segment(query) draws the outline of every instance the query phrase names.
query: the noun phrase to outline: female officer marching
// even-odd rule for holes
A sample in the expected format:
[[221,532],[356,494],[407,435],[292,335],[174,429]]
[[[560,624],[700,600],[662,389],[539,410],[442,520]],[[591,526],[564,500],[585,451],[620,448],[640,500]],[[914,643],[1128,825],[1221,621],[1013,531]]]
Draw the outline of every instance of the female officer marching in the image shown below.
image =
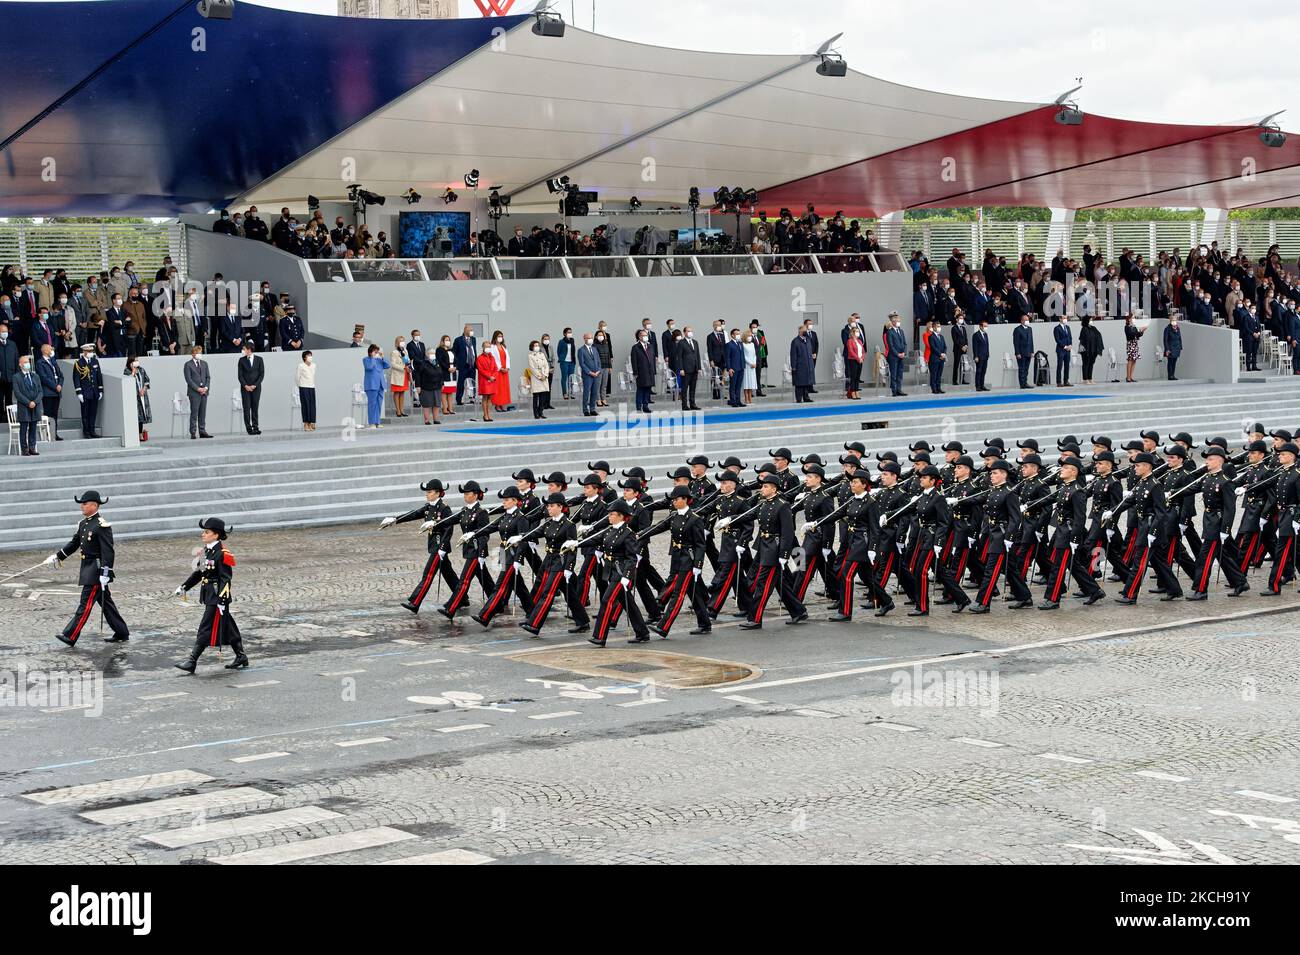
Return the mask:
[[229,645],[236,654],[234,661],[226,665],[226,669],[246,668],[249,662],[243,648],[242,639],[237,625],[229,610],[233,572],[236,561],[234,555],[225,549],[222,542],[226,540],[229,532],[220,518],[209,518],[199,523],[204,549],[195,562],[195,570],[175,592],[178,596],[183,595],[196,584],[200,584],[200,600],[206,609],[199,625],[195,644],[187,661],[174,665],[179,669],[191,674],[195,672],[198,659],[206,648]]

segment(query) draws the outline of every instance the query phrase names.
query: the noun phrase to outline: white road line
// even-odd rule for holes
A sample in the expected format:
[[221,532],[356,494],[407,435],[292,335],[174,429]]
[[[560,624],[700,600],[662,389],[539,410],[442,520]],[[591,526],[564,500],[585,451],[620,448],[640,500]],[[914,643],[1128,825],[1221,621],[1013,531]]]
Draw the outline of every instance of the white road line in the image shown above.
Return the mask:
[[275,685],[279,685],[281,681],[275,680],[263,680],[247,683],[243,683],[233,684],[237,688],[254,688]]
[[437,728],[436,731],[440,733],[453,733],[472,730],[476,730],[486,728],[490,728],[490,724],[463,724],[454,726]]
[[86,710],[94,707],[95,703],[86,703],[82,704],[70,705],[56,707],[42,708],[39,711],[43,713],[55,713]]
[[292,626],[295,626],[306,629],[321,630],[325,629],[323,626],[309,623],[296,623]]
[[150,701],[181,697],[189,695],[187,690],[154,694],[142,695],[136,698],[141,701]]
[[976,738],[964,737],[957,737],[953,741],[984,748],[1001,748],[1007,745],[1003,743]]
[[307,825],[339,817],[340,813],[310,806],[206,822],[200,826],[186,826],[142,835],[145,840],[167,848],[179,848],[223,839],[240,837]]
[[317,673],[323,677],[334,677],[361,674],[368,672],[364,669],[351,669],[353,670],[334,671]]
[[234,763],[242,763],[258,761],[289,756],[290,753],[283,751],[276,751],[264,753],[248,755],[230,758],[230,761]]
[[1144,770],[1140,771],[1135,771],[1134,775],[1163,781],[1174,782],[1185,782],[1189,781],[1189,777],[1185,777],[1153,770]]
[[726,695],[725,699],[740,703],[756,705],[768,705],[768,701],[758,699],[741,695]]
[[435,659],[416,661],[399,662],[399,665],[406,667],[417,667],[445,663],[448,661],[444,658],[442,659]]
[[252,616],[250,619],[264,622],[277,623],[279,622],[279,618],[268,616]]
[[[439,648],[451,652],[466,654],[476,654],[480,651],[475,647],[463,646],[448,646],[450,647]],[[404,640],[395,640],[396,643],[407,643],[415,645],[423,645],[422,641]]]
[[44,791],[22,794],[22,798],[44,805],[53,805],[128,795],[155,789],[193,785],[209,781],[213,778],[204,774],[188,770],[175,771],[131,777]]
[[403,858],[380,863],[382,865],[478,865],[493,862],[493,857],[463,849],[452,849],[439,852]]
[[804,708],[791,711],[798,715],[813,717],[832,718],[839,716],[839,714],[815,709]]
[[1085,764],[1092,763],[1093,760],[1085,758],[1059,754],[1051,753],[1037,754],[1038,758],[1042,758],[1074,764]]
[[649,697],[616,704],[618,707],[630,707],[646,705],[667,702],[666,699],[659,697]]
[[356,629],[350,629],[342,631],[343,634],[352,636],[363,637],[371,636],[372,634],[367,631]]
[[875,721],[865,724],[869,727],[876,728],[882,728],[902,732],[920,731],[919,727],[885,721]]
[[138,803],[100,810],[91,810],[80,814],[83,818],[105,825],[115,825],[189,812],[222,808],[248,802],[275,798],[272,794],[250,787],[239,787],[233,789]]
[[1294,797],[1280,796],[1258,791],[1250,790],[1237,790],[1234,794],[1276,803],[1285,804],[1297,801]]
[[564,648],[585,646],[589,645],[587,640],[546,645],[527,648],[519,648],[508,650],[495,651],[483,654],[487,656],[492,657],[532,653]]
[[526,717],[533,720],[546,720],[559,718],[563,718],[582,715],[580,711],[558,711],[556,712],[547,713],[532,715]]
[[352,832],[253,850],[210,860],[222,865],[272,865],[298,861],[323,856],[372,848],[418,837],[414,834],[388,827],[377,827]]
[[391,738],[380,736],[375,737],[351,740],[347,740],[335,741],[335,745],[341,747],[351,747],[391,741]]
[[[964,653],[907,661],[848,669],[804,676],[746,684],[746,689],[765,688],[800,684],[876,672],[898,670],[920,665],[954,661],[987,655],[987,651],[972,651]],[[723,694],[728,693],[728,688],[714,688],[713,692]]]
[[394,643],[412,646],[423,646],[425,642],[411,639],[402,638],[391,641]]

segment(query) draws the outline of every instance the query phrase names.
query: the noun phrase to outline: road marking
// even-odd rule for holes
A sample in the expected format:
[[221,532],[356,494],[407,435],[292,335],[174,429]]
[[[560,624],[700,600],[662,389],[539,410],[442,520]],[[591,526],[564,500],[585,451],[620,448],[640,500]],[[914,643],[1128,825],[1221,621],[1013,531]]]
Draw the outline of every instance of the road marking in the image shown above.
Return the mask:
[[416,667],[437,664],[445,663],[448,661],[444,658],[442,659],[436,659],[416,661],[412,661],[400,662],[399,665],[406,667]]
[[369,632],[364,630],[354,629],[349,629],[341,632],[346,635],[361,637],[367,637],[373,635]]
[[105,825],[115,825],[183,813],[222,808],[258,800],[275,798],[272,794],[250,787],[238,788],[144,802],[100,810],[91,810],[80,814],[83,818]]
[[1038,758],[1042,758],[1074,764],[1086,764],[1094,762],[1090,759],[1053,753],[1037,754]]
[[832,718],[839,716],[839,714],[821,710],[804,708],[791,711],[798,715],[813,717]]
[[233,818],[208,821],[201,825],[187,826],[145,834],[140,838],[166,848],[179,848],[229,838],[235,838],[301,826],[341,817],[340,813],[310,806]]
[[200,784],[212,780],[211,776],[188,770],[180,770],[125,778],[44,791],[22,794],[22,798],[44,805],[52,805],[126,795],[156,789]]
[[295,626],[306,629],[321,630],[325,629],[323,626],[309,623],[296,623],[292,626]]
[[411,646],[423,646],[425,642],[411,639],[402,638],[391,641],[394,643]]
[[181,697],[189,695],[187,690],[154,694],[142,695],[136,698],[141,701],[151,701],[158,700]]
[[651,697],[615,704],[620,707],[630,707],[646,705],[667,702],[667,700],[661,697]]
[[279,685],[281,681],[275,680],[264,680],[247,683],[242,683],[234,684],[235,687],[240,688],[252,688],[269,686],[274,685]]
[[414,834],[388,827],[377,827],[352,832],[253,850],[210,860],[222,865],[273,865],[376,847],[419,837]]
[[438,733],[452,733],[486,728],[490,728],[490,724],[463,724],[454,726],[435,728]]
[[279,618],[267,616],[252,616],[250,619],[264,622],[279,623]]
[[351,670],[325,672],[317,674],[323,677],[335,677],[360,674],[368,672],[364,669],[353,669]]
[[964,737],[957,737],[954,741],[984,748],[1001,748],[1007,745],[1003,743],[976,738]]
[[39,712],[46,713],[55,713],[87,710],[92,708],[97,704],[91,703],[78,704],[46,708],[41,708]]
[[[585,646],[589,643],[587,640],[554,644],[549,644],[523,649],[515,649],[496,651],[484,654],[486,656],[493,657],[511,655],[511,656],[564,648]],[[467,649],[461,652],[472,652]]]
[[390,737],[375,737],[352,740],[335,741],[335,745],[341,747],[351,747],[391,741]]
[[275,751],[230,758],[230,762],[239,763],[244,763],[289,756],[290,753],[283,751]]
[[545,720],[583,715],[578,711],[558,711],[549,713],[531,715],[527,718],[534,720]]
[[1185,782],[1189,781],[1189,777],[1179,776],[1158,771],[1148,770],[1136,771],[1134,774],[1142,777],[1171,782]]
[[452,849],[439,852],[415,856],[379,863],[383,865],[477,865],[489,863],[494,861],[493,857],[463,849]]
[[1294,797],[1280,796],[1258,791],[1248,790],[1237,790],[1234,794],[1281,804],[1296,802],[1297,801]]
[[758,705],[768,705],[768,701],[758,699],[741,695],[728,695],[724,698],[739,703]]
[[883,728],[901,732],[905,732],[920,731],[919,727],[885,721],[875,721],[866,724],[867,726],[875,728]]

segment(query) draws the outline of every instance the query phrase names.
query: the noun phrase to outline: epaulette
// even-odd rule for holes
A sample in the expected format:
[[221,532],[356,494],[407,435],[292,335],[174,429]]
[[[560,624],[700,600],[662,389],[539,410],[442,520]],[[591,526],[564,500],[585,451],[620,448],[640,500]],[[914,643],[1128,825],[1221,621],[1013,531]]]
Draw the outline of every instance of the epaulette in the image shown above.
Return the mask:
[[102,516],[97,515],[98,521],[101,526],[107,528],[111,526],[109,522],[105,520]]

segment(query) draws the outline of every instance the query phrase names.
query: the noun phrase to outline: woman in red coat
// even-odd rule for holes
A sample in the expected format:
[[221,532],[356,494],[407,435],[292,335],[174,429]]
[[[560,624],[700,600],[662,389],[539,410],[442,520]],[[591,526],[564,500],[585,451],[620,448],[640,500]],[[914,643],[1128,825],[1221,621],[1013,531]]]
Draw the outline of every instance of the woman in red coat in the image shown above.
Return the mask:
[[482,421],[492,421],[491,413],[498,388],[500,369],[492,350],[493,346],[489,343],[485,342],[482,347],[482,352],[476,360],[478,395],[482,403]]

